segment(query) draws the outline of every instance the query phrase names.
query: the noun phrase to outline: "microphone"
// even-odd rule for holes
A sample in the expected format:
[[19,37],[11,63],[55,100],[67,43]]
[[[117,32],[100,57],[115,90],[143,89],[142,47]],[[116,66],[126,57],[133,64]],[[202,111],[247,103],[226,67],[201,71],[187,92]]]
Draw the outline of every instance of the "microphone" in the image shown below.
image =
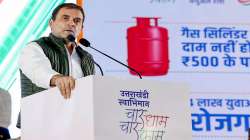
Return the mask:
[[141,79],[142,79],[141,74],[133,68],[123,63],[108,55],[95,48],[91,46],[89,41],[86,39],[83,38],[79,40],[80,44],[81,44],[86,47],[88,47],[102,54],[103,55],[104,55],[109,58],[124,66],[133,71],[136,73],[137,73],[137,74],[140,78]]
[[75,43],[76,47],[77,46],[75,40],[75,36],[71,34],[67,36],[67,40],[70,42],[71,42]]
[[[71,34],[67,36],[67,40],[74,43],[76,47],[77,48],[75,48],[77,53],[80,58],[81,58],[85,55],[90,55],[85,51],[81,48],[81,47],[77,45],[75,41],[75,37]],[[102,76],[104,75],[103,72],[103,71],[100,65],[94,61],[94,58],[93,60],[94,64],[99,68]]]

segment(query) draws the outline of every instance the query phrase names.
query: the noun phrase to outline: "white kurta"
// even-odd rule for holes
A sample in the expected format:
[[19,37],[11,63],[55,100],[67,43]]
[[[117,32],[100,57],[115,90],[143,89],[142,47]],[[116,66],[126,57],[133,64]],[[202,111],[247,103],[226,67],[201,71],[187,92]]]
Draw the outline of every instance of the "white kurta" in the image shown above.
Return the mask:
[[[53,75],[59,74],[59,73],[52,69],[51,64],[49,60],[44,53],[42,48],[35,42],[31,42],[22,50],[19,61],[19,67],[26,76],[35,84],[40,87],[45,88],[50,88],[50,79],[51,79]],[[69,63],[70,76],[74,77],[76,79],[83,77],[83,73],[80,64],[80,59],[74,49],[71,55],[70,55],[68,51],[67,51]]]

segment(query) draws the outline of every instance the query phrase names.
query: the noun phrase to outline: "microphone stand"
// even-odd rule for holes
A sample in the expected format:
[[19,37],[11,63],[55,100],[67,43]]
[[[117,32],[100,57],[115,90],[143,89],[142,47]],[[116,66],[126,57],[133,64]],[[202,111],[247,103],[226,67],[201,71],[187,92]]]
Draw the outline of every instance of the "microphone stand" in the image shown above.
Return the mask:
[[102,69],[100,65],[93,60],[94,64],[98,67],[100,71],[102,76],[104,76],[103,70]]
[[[82,48],[78,46],[76,42],[75,41],[75,37],[72,35],[68,35],[67,38],[70,42],[73,42],[76,48],[74,49],[81,51]],[[104,76],[102,69],[98,63],[94,61],[94,58],[93,60],[94,64],[99,68],[102,76]],[[79,54],[77,51],[78,55],[81,55],[83,54]],[[79,47],[79,48],[78,49],[78,47]],[[80,56],[80,57],[81,57],[82,56]]]
[[[102,69],[100,65],[96,62],[94,61],[96,60],[92,59],[94,64],[98,67],[100,71],[102,76],[104,76],[103,70]],[[75,43],[76,47],[76,51],[78,55],[83,55],[81,52],[81,51],[84,51],[80,49],[83,49]],[[80,56],[80,57],[81,57],[82,56]],[[79,51],[80,51],[80,52],[79,52]]]
[[89,48],[93,49],[98,52],[104,55],[113,60],[122,65],[135,72],[136,74],[137,72],[137,74],[140,78],[141,79],[142,79],[141,74],[138,72],[133,68],[117,60],[102,52],[97,49],[96,49],[93,47],[89,45],[89,46],[86,47],[91,47]]

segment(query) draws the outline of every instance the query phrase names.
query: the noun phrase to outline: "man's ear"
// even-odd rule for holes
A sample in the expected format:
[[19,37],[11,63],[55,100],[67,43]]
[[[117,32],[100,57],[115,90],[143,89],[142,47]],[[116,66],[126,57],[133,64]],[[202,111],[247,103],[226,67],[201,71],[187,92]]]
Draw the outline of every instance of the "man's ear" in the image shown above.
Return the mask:
[[50,19],[49,24],[50,28],[52,25],[53,21],[54,20]]

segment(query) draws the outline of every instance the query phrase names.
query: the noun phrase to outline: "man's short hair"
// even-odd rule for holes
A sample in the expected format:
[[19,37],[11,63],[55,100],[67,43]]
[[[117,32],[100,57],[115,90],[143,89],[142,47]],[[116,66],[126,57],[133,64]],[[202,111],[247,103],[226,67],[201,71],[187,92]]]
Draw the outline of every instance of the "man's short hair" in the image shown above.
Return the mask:
[[51,19],[54,20],[55,20],[57,15],[60,10],[60,9],[65,8],[72,9],[76,9],[80,11],[81,11],[81,12],[83,16],[83,22],[85,18],[85,15],[82,7],[76,4],[72,3],[63,3],[59,5],[53,10]]

